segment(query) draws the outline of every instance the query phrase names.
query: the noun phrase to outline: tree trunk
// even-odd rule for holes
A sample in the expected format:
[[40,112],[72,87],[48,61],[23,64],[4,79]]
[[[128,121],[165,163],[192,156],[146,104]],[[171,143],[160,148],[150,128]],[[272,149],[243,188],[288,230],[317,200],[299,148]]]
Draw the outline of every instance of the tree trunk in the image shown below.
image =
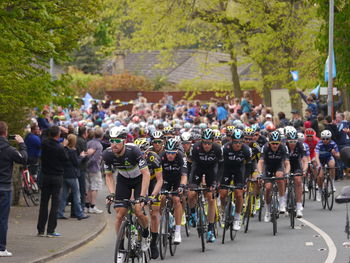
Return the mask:
[[232,60],[230,68],[231,70],[234,93],[235,98],[241,98],[242,96],[242,92],[241,90],[239,77],[238,72],[237,59],[234,47],[231,47],[230,52],[231,60]]

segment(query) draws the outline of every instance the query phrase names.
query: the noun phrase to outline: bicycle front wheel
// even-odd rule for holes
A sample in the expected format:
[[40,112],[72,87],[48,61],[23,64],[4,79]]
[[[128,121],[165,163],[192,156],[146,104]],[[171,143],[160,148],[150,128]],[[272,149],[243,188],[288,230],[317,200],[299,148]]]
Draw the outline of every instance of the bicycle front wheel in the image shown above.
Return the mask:
[[202,251],[203,253],[205,250],[205,222],[204,218],[205,216],[203,207],[199,207],[198,212],[198,230],[201,241]]
[[327,208],[331,211],[333,207],[334,202],[334,198],[333,183],[332,179],[328,177],[327,180],[327,201],[326,199],[327,204]]
[[248,197],[247,202],[246,208],[243,219],[243,223],[245,227],[245,228],[244,232],[247,233],[249,226],[249,222],[251,214],[252,205],[253,199],[253,195],[249,194],[248,193],[247,199]]
[[164,260],[166,255],[167,249],[168,237],[169,221],[169,217],[168,213],[164,210],[162,214],[160,222],[159,239],[159,250],[161,259]]
[[[118,257],[122,254],[123,254],[124,260],[125,263],[129,261],[131,246],[131,231],[130,226],[127,221],[123,221],[118,232],[116,241],[114,257],[114,261],[115,263],[119,262]],[[126,245],[126,250],[125,248]]]
[[287,201],[288,205],[288,211],[290,219],[290,224],[292,229],[293,227],[293,230],[295,226],[295,222],[296,210],[295,212],[296,206],[296,202],[295,198],[294,189],[289,189],[288,193],[288,197]]
[[278,210],[278,205],[277,194],[274,193],[272,197],[272,204],[271,211],[272,209],[271,217],[271,221],[273,225],[273,235],[276,235],[277,231],[277,214],[279,213]]

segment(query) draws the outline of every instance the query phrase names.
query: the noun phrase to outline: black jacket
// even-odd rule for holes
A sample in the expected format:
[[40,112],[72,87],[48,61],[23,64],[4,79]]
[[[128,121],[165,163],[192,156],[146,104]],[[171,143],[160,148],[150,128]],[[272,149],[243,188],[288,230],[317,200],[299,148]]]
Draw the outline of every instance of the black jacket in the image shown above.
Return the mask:
[[27,156],[26,147],[24,143],[19,143],[19,150],[11,146],[6,138],[0,136],[0,191],[11,191],[12,178],[13,166],[13,162],[22,164],[26,164],[27,160]]
[[42,171],[45,176],[63,176],[64,170],[64,166],[66,162],[68,159],[68,157],[64,148],[59,142],[51,138],[47,139],[42,142],[42,155],[41,157]]
[[64,171],[64,178],[77,178],[78,176],[78,169],[82,158],[79,157],[77,153],[77,150],[74,150],[67,147],[65,147],[65,150],[68,156],[68,160],[65,162]]

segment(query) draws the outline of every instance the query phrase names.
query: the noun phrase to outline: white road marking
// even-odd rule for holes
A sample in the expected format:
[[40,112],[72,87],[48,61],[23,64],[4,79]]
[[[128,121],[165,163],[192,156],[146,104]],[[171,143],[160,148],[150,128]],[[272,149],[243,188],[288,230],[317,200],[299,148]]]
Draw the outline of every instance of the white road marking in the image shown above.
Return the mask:
[[332,263],[334,262],[336,257],[337,251],[336,247],[333,241],[328,234],[318,227],[310,222],[304,219],[297,219],[300,221],[311,228],[315,231],[321,235],[321,236],[325,241],[328,247],[328,255],[325,261],[325,263]]
[[313,246],[313,242],[305,242],[305,246]]

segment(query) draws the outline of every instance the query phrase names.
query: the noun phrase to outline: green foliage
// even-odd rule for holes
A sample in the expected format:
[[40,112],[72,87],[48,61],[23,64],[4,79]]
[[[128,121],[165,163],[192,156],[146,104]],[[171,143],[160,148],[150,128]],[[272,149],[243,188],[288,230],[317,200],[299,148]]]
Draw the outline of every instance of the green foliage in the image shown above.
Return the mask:
[[[335,0],[334,19],[334,50],[336,61],[337,71],[336,82],[336,86],[344,88],[349,92],[350,78],[350,39],[350,2],[347,0]],[[329,3],[329,1],[313,0],[318,9],[318,15],[321,19],[323,23],[317,39],[317,47],[321,54],[319,68],[319,77],[324,80],[324,67],[328,54],[328,47]]]
[[[52,96],[60,97],[69,95],[70,92],[67,85],[68,77],[53,82],[47,71],[49,58],[53,57],[57,62],[66,61],[68,52],[75,48],[80,38],[88,33],[92,26],[91,21],[97,17],[100,0],[87,0],[83,2],[76,0],[48,1],[38,0],[36,1],[4,1],[0,3],[0,31],[1,35],[0,42],[0,119],[9,122],[11,127],[16,127],[19,131],[27,117],[27,113],[31,108],[40,107],[52,101]],[[62,101],[63,104],[69,101]]]

